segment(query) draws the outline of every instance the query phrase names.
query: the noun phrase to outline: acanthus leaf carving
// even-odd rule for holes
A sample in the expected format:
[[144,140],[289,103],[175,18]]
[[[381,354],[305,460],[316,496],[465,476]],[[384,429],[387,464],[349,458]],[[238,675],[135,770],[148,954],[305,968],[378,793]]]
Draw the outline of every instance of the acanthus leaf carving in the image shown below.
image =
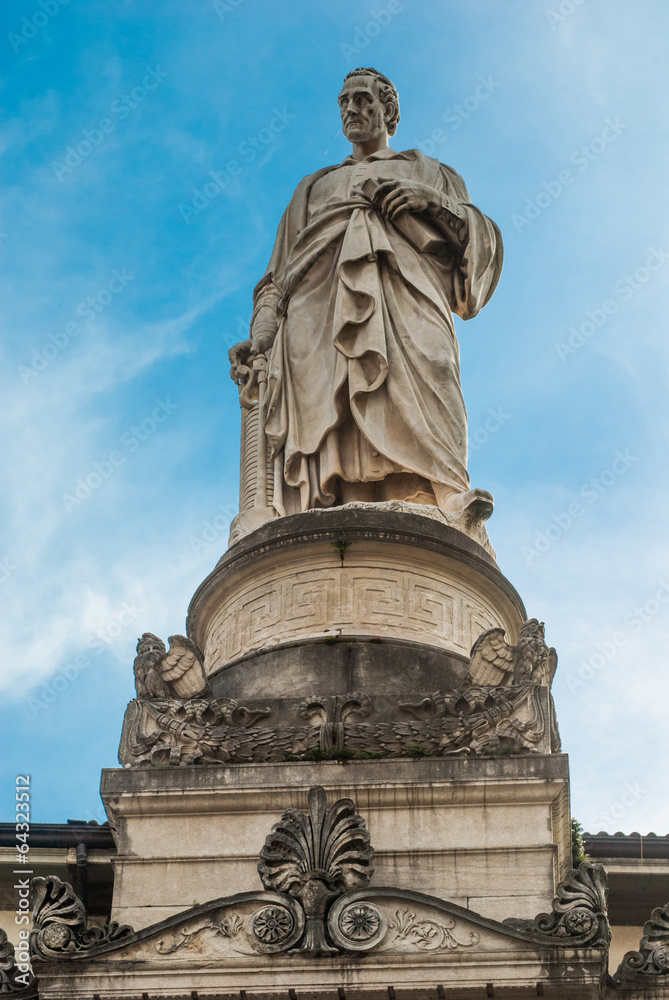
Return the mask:
[[[578,868],[570,870],[565,879],[558,885],[551,912],[539,914],[529,929],[551,940],[555,943],[596,945],[609,943],[611,934],[608,922],[606,898],[607,878],[604,867],[600,864],[593,864],[587,861],[581,863]],[[512,919],[503,922],[510,926],[520,927],[520,922]]]
[[242,926],[242,920],[233,913],[217,921],[213,919],[190,932],[182,932],[167,942],[163,937],[156,942],[155,949],[160,955],[167,955],[175,953],[183,948],[187,949],[193,947],[204,932],[210,931],[225,938],[235,938]]
[[32,998],[37,996],[36,987],[36,982],[28,966],[21,961],[21,969],[17,964],[14,945],[9,941],[6,932],[0,928],[0,996],[10,995],[16,1000]]
[[294,808],[287,809],[279,822],[274,825],[260,853],[258,871],[265,888],[288,893],[300,901],[305,911],[306,923],[304,937],[296,951],[314,955],[336,954],[338,950],[329,944],[325,935],[325,915],[332,902],[346,891],[368,885],[373,873],[373,851],[364,820],[355,811],[355,805],[350,798],[339,799],[328,808],[326,794],[322,786],[314,786],[309,791],[307,815]]
[[669,976],[669,902],[663,906],[653,909],[650,919],[644,924],[643,932],[638,951],[630,951],[625,954],[614,978],[614,982],[619,982],[628,975],[657,976]]
[[85,908],[69,883],[63,882],[55,876],[33,878],[32,883],[35,895],[33,910],[33,929],[30,936],[30,947],[32,956],[48,961],[54,961],[86,952],[101,945],[120,941],[135,933],[130,925],[122,925],[112,920],[101,926],[88,926]]

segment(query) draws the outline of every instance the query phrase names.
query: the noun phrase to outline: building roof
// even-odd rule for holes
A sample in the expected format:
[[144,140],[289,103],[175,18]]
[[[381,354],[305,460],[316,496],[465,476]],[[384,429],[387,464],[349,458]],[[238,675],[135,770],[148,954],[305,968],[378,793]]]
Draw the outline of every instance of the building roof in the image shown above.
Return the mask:
[[[69,820],[65,824],[47,823],[30,823],[30,847],[47,847],[62,848],[75,847],[83,843],[87,848],[97,850],[115,850],[115,844],[109,823],[99,824],[95,821]],[[16,828],[14,823],[0,823],[0,847],[16,847]]]

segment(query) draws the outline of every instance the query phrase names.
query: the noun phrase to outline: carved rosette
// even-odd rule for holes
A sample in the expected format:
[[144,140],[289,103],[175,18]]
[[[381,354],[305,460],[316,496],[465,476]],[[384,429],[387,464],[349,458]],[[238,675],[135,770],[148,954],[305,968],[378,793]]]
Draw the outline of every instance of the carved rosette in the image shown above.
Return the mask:
[[362,900],[350,903],[343,900],[345,905],[341,908],[336,903],[328,919],[328,928],[330,936],[336,945],[346,951],[367,951],[377,946],[387,934],[388,924],[386,916],[381,909],[370,902]]
[[30,949],[33,956],[46,961],[52,961],[76,954],[85,953],[100,946],[123,940],[134,933],[131,925],[121,925],[113,921],[101,926],[88,926],[85,908],[69,883],[63,882],[55,876],[33,878],[32,884],[35,894],[33,913],[33,927],[30,938]]
[[341,798],[328,808],[326,795],[322,786],[315,786],[309,791],[307,815],[295,809],[287,809],[279,822],[274,825],[260,853],[258,871],[265,888],[288,893],[300,901],[307,917],[304,939],[296,950],[310,954],[332,954],[338,952],[325,939],[325,916],[332,902],[348,890],[367,885],[373,873],[373,852],[364,820],[355,813],[355,805],[351,799]]
[[[611,936],[607,915],[606,897],[607,881],[606,873],[602,865],[583,861],[577,869],[572,869],[564,881],[558,885],[556,897],[553,901],[551,913],[538,914],[532,926],[532,930],[558,943],[577,945],[585,944],[594,945],[603,944],[608,946]],[[516,921],[507,921],[512,926]]]
[[643,932],[638,951],[631,951],[625,954],[614,979],[616,984],[631,976],[641,976],[645,978],[652,976],[669,977],[669,902],[663,907],[657,907],[652,911],[650,919],[644,925]]
[[286,941],[292,936],[295,928],[295,921],[290,911],[282,906],[274,905],[261,908],[253,915],[252,922],[253,933],[263,946],[277,946],[277,950],[281,950],[285,945]]

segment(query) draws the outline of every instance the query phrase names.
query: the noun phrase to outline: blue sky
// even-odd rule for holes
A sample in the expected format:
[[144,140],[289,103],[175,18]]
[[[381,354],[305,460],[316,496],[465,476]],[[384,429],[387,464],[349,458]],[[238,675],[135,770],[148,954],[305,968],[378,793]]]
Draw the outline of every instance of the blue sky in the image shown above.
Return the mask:
[[3,13],[4,118],[2,435],[4,480],[0,566],[3,622],[2,711],[4,789],[11,789],[16,772],[33,774],[33,820],[104,819],[98,797],[99,769],[115,765],[123,711],[133,694],[132,661],[138,634],[182,632],[189,597],[226,548],[228,522],[237,502],[239,413],[235,389],[228,377],[227,348],[245,335],[254,284],[264,271],[282,210],[301,176],[347,156],[335,100],[344,75],[358,65],[374,66],[393,79],[400,92],[402,117],[394,148],[420,148],[461,172],[474,202],[502,227],[507,258],[498,291],[478,319],[458,325],[470,426],[472,481],[497,497],[489,531],[500,565],[558,650],[560,663],[554,689],[564,744],[571,758],[573,812],[588,829],[669,831],[669,772],[665,759],[669,621],[667,295],[669,285],[667,53],[669,10],[661,0],[458,0],[322,0],[177,0],[128,2],[21,0]]

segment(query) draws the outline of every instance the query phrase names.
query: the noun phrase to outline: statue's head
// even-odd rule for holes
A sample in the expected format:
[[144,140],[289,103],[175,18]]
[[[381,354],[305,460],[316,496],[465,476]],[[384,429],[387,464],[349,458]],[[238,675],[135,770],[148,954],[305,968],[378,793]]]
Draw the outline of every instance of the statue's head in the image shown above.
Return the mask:
[[524,622],[520,631],[520,636],[524,638],[531,636],[544,638],[545,632],[545,626],[543,622],[539,622],[535,617]]
[[144,633],[139,639],[136,648],[138,655],[157,652],[164,653],[166,649],[165,645],[159,637],[151,633]]
[[396,89],[389,79],[372,68],[358,68],[347,75],[338,99],[344,135],[350,142],[366,142],[386,133],[389,137],[395,134],[400,118],[399,98]]

